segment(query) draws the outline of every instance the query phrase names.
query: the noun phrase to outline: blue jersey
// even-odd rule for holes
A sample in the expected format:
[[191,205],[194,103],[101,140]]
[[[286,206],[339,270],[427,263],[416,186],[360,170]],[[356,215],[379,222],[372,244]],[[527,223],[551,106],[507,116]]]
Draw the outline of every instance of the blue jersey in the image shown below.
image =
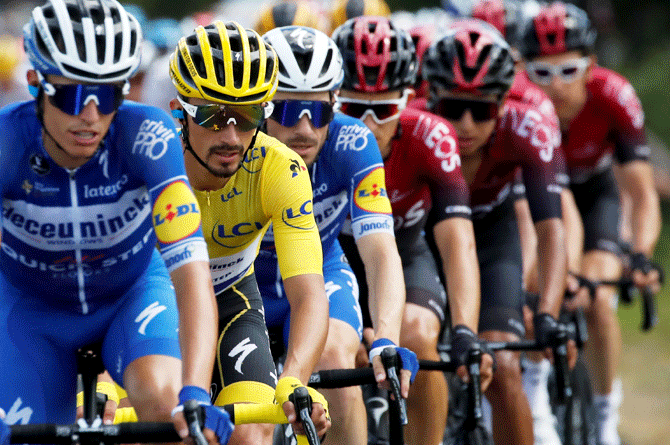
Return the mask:
[[[348,216],[350,216],[353,233],[356,239],[369,234],[381,232],[393,235],[393,223],[390,204],[386,191],[383,163],[376,140],[373,134],[362,121],[337,112],[329,127],[327,140],[310,170],[313,192],[313,211],[321,238],[324,257],[324,264],[335,259],[340,261],[342,254],[337,238]],[[263,298],[272,297],[281,297],[284,291],[281,289],[272,231],[268,230],[261,244],[261,249],[255,264],[255,269],[259,287],[275,289],[274,295],[263,294]],[[324,275],[324,280],[328,283],[328,277]],[[267,286],[273,282],[277,285]]]
[[70,170],[58,166],[44,149],[41,123],[36,114],[34,100],[9,106],[0,110],[0,163],[4,168],[0,183],[3,207],[0,267],[1,275],[17,289],[40,298],[48,304],[85,313],[126,293],[146,270],[157,245],[169,271],[195,260],[207,261],[207,252],[201,229],[200,211],[185,174],[182,156],[182,147],[171,118],[161,110],[127,101],[120,107],[101,146],[93,158],[78,168]]

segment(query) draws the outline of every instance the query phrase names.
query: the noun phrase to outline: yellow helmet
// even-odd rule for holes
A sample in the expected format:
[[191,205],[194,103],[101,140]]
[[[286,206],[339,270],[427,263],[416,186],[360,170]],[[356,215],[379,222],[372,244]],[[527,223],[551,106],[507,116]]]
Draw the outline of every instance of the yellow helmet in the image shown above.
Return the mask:
[[257,32],[262,35],[275,28],[286,26],[303,26],[313,28],[329,34],[330,32],[327,21],[324,15],[320,13],[317,3],[304,0],[280,0],[269,5],[262,11],[254,27]]
[[22,57],[22,50],[18,39],[10,35],[0,35],[0,81],[7,81],[13,78],[14,72],[21,61]]
[[337,0],[334,5],[331,13],[332,29],[337,28],[349,19],[360,16],[377,16],[388,17],[392,14],[389,7],[385,0]]
[[233,21],[225,23],[218,20],[206,26],[198,26],[192,35],[181,38],[170,60],[170,76],[179,94],[185,97],[202,98],[216,103],[237,105],[262,103],[271,100],[276,91],[278,67],[276,54],[273,48],[265,42],[256,31],[245,29],[239,24]]

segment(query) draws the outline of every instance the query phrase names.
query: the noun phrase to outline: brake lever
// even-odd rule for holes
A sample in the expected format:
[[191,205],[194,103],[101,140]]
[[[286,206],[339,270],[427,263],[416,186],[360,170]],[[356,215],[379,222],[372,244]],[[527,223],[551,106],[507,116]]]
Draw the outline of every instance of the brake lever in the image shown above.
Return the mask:
[[187,423],[190,437],[195,441],[196,445],[207,445],[208,442],[204,436],[202,429],[204,428],[204,408],[195,400],[187,400],[184,404],[183,412]]
[[305,431],[305,435],[310,445],[319,445],[320,442],[316,428],[311,418],[312,406],[312,400],[306,387],[300,386],[295,389],[293,393],[289,395],[289,399],[294,405],[295,410],[299,417]]

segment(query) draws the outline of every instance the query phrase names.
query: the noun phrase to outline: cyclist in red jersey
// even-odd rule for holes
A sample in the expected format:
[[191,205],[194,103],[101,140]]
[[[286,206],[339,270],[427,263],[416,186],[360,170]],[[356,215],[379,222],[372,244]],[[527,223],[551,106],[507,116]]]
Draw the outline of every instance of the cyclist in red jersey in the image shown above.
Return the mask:
[[[431,87],[426,107],[449,120],[456,130],[461,151],[463,175],[470,186],[471,202],[481,275],[482,307],[479,326],[482,337],[492,341],[515,341],[524,335],[522,312],[525,297],[522,287],[522,264],[519,233],[510,192],[517,169],[521,168],[529,206],[538,236],[540,298],[533,325],[537,340],[547,346],[560,330],[556,321],[565,285],[566,255],[561,214],[560,187],[556,182],[555,148],[561,143],[555,120],[543,114],[534,105],[505,99],[515,75],[514,62],[509,45],[495,28],[479,20],[463,20],[452,24],[447,33],[431,45],[424,57],[422,69]],[[498,368],[486,394],[492,405],[493,438],[496,444],[532,444],[533,436],[530,409],[522,388],[518,352],[496,352]]]
[[[334,31],[333,37],[343,55],[345,74],[339,101],[341,111],[364,121],[378,141],[386,172],[386,185],[393,211],[396,238],[405,276],[407,302],[404,312],[400,344],[416,352],[421,359],[438,360],[437,345],[444,322],[447,296],[439,279],[436,265],[422,232],[431,209],[439,215],[437,224],[433,227],[434,236],[445,266],[452,331],[453,358],[462,364],[469,349],[476,342],[477,322],[479,315],[479,276],[467,186],[460,170],[460,157],[453,127],[443,119],[430,113],[404,108],[411,96],[416,74],[416,57],[411,36],[382,17],[359,17],[347,22]],[[418,373],[408,400],[407,444],[442,444],[447,412],[447,386],[443,373]],[[482,373],[484,386],[491,380],[492,356],[485,355]],[[462,378],[468,375],[464,365],[457,372]]]
[[[620,209],[619,192],[612,171],[613,159],[620,165],[621,179],[618,186],[632,197],[633,238],[632,277],[637,286],[658,288],[660,275],[651,267],[650,260],[660,232],[661,223],[659,199],[653,183],[652,167],[648,161],[649,151],[645,140],[643,111],[632,86],[621,76],[597,65],[593,50],[595,33],[585,12],[573,5],[557,2],[541,9],[538,14],[524,21],[520,32],[522,53],[526,61],[525,74],[549,95],[555,105],[560,122],[570,184],[584,223],[584,253],[581,270],[575,271],[593,280],[617,280],[621,275],[619,227]],[[601,286],[587,312],[590,340],[586,347],[586,363],[592,379],[597,409],[599,442],[606,445],[621,443],[617,432],[618,410],[621,399],[620,383],[616,379],[621,351],[621,335],[615,311],[616,303],[615,289]]]
[[[517,47],[518,26],[520,21],[521,12],[517,3],[507,0],[480,0],[473,5],[472,17],[485,21],[500,31],[509,43],[515,57],[517,73],[507,98],[533,104],[544,114],[558,122],[554,105],[549,97],[523,74],[522,63]],[[557,429],[557,421],[552,411],[548,387],[551,364],[541,353],[529,352],[524,355],[522,380],[533,418],[534,441],[535,445],[561,445]],[[527,304],[524,308],[524,319],[528,338],[533,338],[532,325],[532,316],[538,294],[537,239],[528,203],[525,197],[525,189],[520,171],[518,171],[513,190],[515,198],[514,206],[520,233],[524,275],[523,281],[527,296]],[[554,154],[559,167],[557,183],[562,186],[561,199],[568,263],[568,270],[579,270],[583,248],[583,229],[581,219],[573,196],[568,186],[569,180],[566,170],[564,154],[559,147]],[[578,282],[574,277],[568,276],[567,287],[572,292],[578,291]]]

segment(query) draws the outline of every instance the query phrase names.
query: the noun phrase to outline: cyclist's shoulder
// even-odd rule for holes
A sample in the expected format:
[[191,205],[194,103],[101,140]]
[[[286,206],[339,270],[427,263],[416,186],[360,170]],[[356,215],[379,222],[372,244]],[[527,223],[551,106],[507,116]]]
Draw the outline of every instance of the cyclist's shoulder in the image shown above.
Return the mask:
[[259,130],[252,148],[251,146],[245,154],[239,173],[244,174],[249,182],[258,182],[262,190],[277,193],[281,192],[275,188],[281,188],[286,191],[299,186],[308,186],[310,182],[306,166],[302,158],[294,151],[277,139]]
[[632,85],[624,76],[610,69],[597,66],[591,70],[591,77],[587,85],[589,94],[586,107],[594,112],[581,113],[580,118],[591,119],[597,116],[604,117],[609,117],[609,121],[615,128],[633,128],[637,131],[644,127],[644,115],[641,103]]
[[36,112],[36,102],[32,99],[31,101],[17,102],[10,104],[0,108],[0,124],[4,129],[3,134],[8,135],[18,135],[19,133],[12,131],[7,131],[11,128],[16,129],[16,125],[33,124],[39,125],[39,121]]
[[123,127],[127,127],[131,130],[142,130],[148,128],[150,123],[154,123],[153,127],[160,123],[167,128],[173,129],[175,126],[173,119],[163,110],[157,107],[128,100],[125,100],[119,108],[115,117],[114,124]]
[[560,146],[561,136],[557,119],[542,112],[541,107],[532,103],[507,98],[504,104],[503,115],[498,120],[494,145],[500,147],[503,152],[529,153],[534,154],[538,153],[538,149],[554,149]]
[[365,124],[359,119],[337,112],[330,123],[328,130],[328,135],[321,153],[326,156],[334,156],[345,157],[354,153],[359,153],[369,151],[378,147],[370,142],[375,140],[373,134]]
[[615,104],[620,101],[622,95],[627,94],[635,94],[632,86],[628,80],[622,75],[610,69],[599,66],[594,66],[590,72],[590,77],[587,83],[587,87],[590,95],[589,99],[603,101],[609,103]]

